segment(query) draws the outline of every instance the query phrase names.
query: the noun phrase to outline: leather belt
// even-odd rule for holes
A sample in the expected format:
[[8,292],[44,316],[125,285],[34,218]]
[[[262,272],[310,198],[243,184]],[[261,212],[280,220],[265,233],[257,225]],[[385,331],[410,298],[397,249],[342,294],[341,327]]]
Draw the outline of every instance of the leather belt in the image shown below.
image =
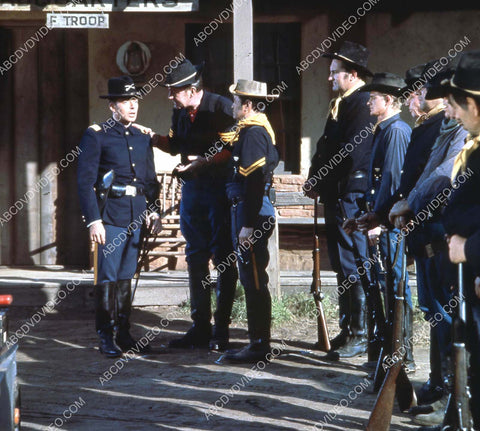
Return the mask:
[[113,185],[110,192],[110,195],[115,198],[115,197],[119,197],[128,196],[134,197],[138,195],[144,195],[145,193],[143,188],[130,185]]

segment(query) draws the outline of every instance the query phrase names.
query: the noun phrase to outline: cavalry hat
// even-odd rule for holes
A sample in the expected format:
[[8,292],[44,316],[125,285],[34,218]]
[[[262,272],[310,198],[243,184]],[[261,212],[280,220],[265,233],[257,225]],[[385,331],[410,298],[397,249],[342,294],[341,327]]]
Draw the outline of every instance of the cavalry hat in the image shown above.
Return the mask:
[[236,95],[245,97],[258,98],[278,98],[280,94],[267,94],[267,84],[263,82],[242,79],[238,79],[236,84],[230,85],[229,89],[230,93]]
[[162,85],[166,87],[182,87],[190,85],[194,83],[201,77],[204,65],[204,62],[198,65],[193,65],[187,58],[178,64],[176,68],[172,68],[171,72],[166,75],[165,81]]
[[475,96],[480,96],[480,50],[465,52],[460,58],[459,62],[450,81],[451,87]]
[[402,89],[402,93],[406,92],[410,92],[414,91],[414,84],[418,82],[421,84],[421,83],[420,79],[425,68],[426,64],[427,63],[424,63],[414,66],[406,71],[405,78],[406,86]]
[[140,92],[136,90],[135,84],[133,80],[130,76],[123,76],[119,77],[113,77],[108,80],[108,95],[100,95],[100,98],[109,99],[127,97],[136,97],[140,96]]
[[336,59],[344,61],[356,69],[365,73],[370,76],[374,75],[367,67],[367,63],[369,55],[369,51],[367,48],[360,44],[349,41],[345,41],[341,46],[337,52],[329,53],[325,53],[321,55],[327,58]]
[[450,80],[454,73],[454,67],[450,67],[437,73],[434,78],[428,81],[425,86],[427,90],[425,97],[425,99],[430,100],[434,99],[443,98],[447,96],[452,88],[450,84]]
[[370,83],[365,85],[360,88],[360,91],[377,91],[381,93],[389,94],[397,97],[401,95],[402,90],[405,85],[404,79],[397,75],[392,73],[386,72],[380,72],[374,74],[372,79]]

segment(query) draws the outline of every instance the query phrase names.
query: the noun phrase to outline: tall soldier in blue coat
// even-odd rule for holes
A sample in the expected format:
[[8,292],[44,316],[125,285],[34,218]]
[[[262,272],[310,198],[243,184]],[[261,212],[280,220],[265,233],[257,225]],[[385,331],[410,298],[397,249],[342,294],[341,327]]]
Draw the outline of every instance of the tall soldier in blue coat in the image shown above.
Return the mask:
[[[131,280],[136,270],[140,238],[140,229],[143,222],[152,227],[154,234],[161,229],[161,225],[157,207],[159,188],[149,136],[130,126],[135,121],[138,111],[138,95],[133,80],[127,76],[110,78],[108,82],[108,94],[100,97],[109,99],[109,107],[113,115],[107,122],[90,126],[83,135],[80,145],[81,151],[78,164],[78,191],[81,209],[89,231],[90,238],[98,249],[98,259],[95,263],[97,270],[95,293],[95,325],[100,338],[100,352],[109,357],[116,357],[135,346],[135,342],[129,332],[129,320],[131,309]],[[104,174],[110,170],[114,170],[115,180],[104,202],[100,196],[100,184]]]
[[[174,108],[171,128],[167,137],[153,134],[153,143],[160,149],[173,155],[181,154],[181,163],[173,172],[182,179],[182,194],[180,206],[180,225],[182,233],[186,240],[186,257],[188,268],[191,306],[192,328],[181,338],[172,340],[169,345],[174,348],[208,347],[220,350],[227,348],[229,340],[229,325],[237,279],[237,270],[232,260],[233,250],[229,233],[229,215],[225,189],[227,165],[231,153],[226,150],[222,151],[224,143],[220,138],[219,133],[229,130],[234,124],[231,107],[233,102],[224,97],[204,90],[201,76],[203,65],[194,65],[186,59],[166,77],[165,85],[169,91],[168,98],[174,102]],[[218,269],[216,290],[217,296],[217,306],[214,317],[215,323],[212,335],[211,320],[210,278],[209,263],[211,258]]]
[[[368,50],[362,45],[346,41],[337,52],[322,55],[331,59],[329,80],[334,91],[338,91],[339,96],[332,100],[324,132],[317,144],[317,150],[313,158],[307,181],[304,185],[304,192],[310,197],[315,199],[319,197],[324,204],[328,251],[331,264],[337,275],[338,286],[348,283],[348,289],[339,289],[340,334],[331,341],[332,350],[337,351],[339,358],[352,357],[366,352],[367,347],[366,324],[366,298],[357,271],[350,238],[343,229],[343,216],[337,199],[341,199],[347,218],[356,218],[364,208],[363,202],[368,182],[367,176],[372,149],[373,139],[372,131],[376,120],[370,113],[367,104],[369,94],[360,90],[368,76],[373,75],[367,68]],[[354,237],[361,256],[365,262],[368,258],[366,237],[359,232],[353,232]]]
[[229,88],[234,96],[233,113],[237,120],[236,131],[231,134],[229,141],[233,146],[227,189],[227,194],[231,205],[232,227],[232,239],[235,247],[241,282],[245,291],[250,344],[240,351],[227,353],[224,359],[237,362],[256,362],[262,360],[269,360],[270,347],[271,299],[268,287],[268,276],[266,270],[269,261],[268,240],[275,226],[275,213],[269,194],[273,179],[273,172],[280,160],[275,145],[275,134],[264,112],[265,104],[263,99],[272,100],[277,96],[267,94],[267,84],[262,82],[240,79]]

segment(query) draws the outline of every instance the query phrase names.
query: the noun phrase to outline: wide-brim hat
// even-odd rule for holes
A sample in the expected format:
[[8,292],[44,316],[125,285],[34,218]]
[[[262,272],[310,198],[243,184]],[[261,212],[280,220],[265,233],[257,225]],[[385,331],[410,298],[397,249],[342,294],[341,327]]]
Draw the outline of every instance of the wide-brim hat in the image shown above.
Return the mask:
[[437,75],[431,80],[427,82],[425,86],[427,90],[425,97],[425,99],[430,100],[442,98],[447,97],[451,90],[450,80],[454,73],[454,67],[450,67],[437,73]]
[[451,87],[474,96],[480,96],[480,50],[465,52],[460,58],[459,62],[450,81]]
[[370,83],[365,85],[360,88],[360,91],[378,91],[376,92],[387,94],[398,97],[400,96],[405,85],[404,79],[397,75],[392,73],[386,72],[380,72],[374,74],[372,79]]
[[367,48],[360,44],[349,41],[345,41],[341,46],[338,51],[331,53],[325,53],[321,55],[324,57],[334,59],[342,60],[355,69],[362,71],[369,76],[373,76],[373,73],[367,68],[367,64],[369,55],[369,51]]
[[204,62],[197,65],[193,65],[187,58],[178,64],[176,68],[172,68],[171,72],[166,75],[165,82],[160,85],[167,87],[174,87],[178,88],[190,85],[196,82],[201,77],[203,70],[204,66]]
[[415,66],[407,70],[405,74],[405,78],[406,86],[402,89],[402,93],[408,92],[409,93],[413,91],[416,83],[418,82],[421,83],[420,79],[427,63],[423,63]]
[[260,99],[271,98],[278,98],[280,94],[267,94],[267,84],[263,82],[242,79],[238,79],[236,84],[230,85],[229,90],[231,94],[237,95],[243,97],[247,97]]
[[109,99],[122,98],[135,97],[139,97],[140,93],[137,89],[133,80],[130,76],[123,76],[119,77],[113,77],[108,80],[108,94],[99,96],[100,98]]

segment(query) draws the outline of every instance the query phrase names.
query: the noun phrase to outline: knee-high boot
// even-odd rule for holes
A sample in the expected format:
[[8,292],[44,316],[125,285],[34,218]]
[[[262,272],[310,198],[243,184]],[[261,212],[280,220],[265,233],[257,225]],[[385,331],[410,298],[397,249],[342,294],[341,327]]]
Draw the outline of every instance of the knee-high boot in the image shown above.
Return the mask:
[[114,335],[115,313],[115,296],[116,282],[106,282],[95,286],[94,290],[95,312],[95,322],[96,330],[100,338],[99,348],[101,353],[108,357],[118,357],[122,355],[122,351],[113,339]]

